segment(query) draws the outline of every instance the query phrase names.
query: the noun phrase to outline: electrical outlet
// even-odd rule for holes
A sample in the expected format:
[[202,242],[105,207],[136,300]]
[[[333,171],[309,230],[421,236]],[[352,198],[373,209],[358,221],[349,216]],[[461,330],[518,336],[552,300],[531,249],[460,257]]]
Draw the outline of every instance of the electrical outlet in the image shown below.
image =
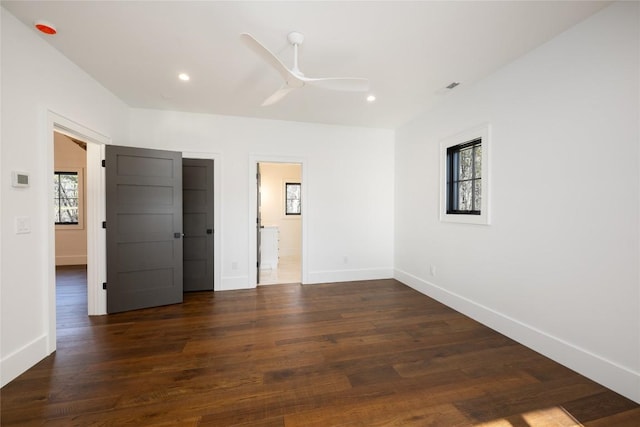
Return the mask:
[[233,261],[231,265],[232,270],[237,270],[238,268],[238,263],[237,261]]
[[430,275],[432,276],[436,276],[436,267],[433,265],[431,265],[430,268]]
[[348,264],[349,261],[348,256],[344,256],[343,258],[343,262],[344,264]]

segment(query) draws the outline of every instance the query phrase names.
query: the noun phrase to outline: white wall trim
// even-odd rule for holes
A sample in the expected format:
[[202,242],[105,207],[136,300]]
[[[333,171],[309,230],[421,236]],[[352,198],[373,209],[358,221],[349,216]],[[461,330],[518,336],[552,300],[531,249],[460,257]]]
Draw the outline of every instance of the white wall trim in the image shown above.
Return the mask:
[[311,195],[308,190],[308,165],[304,157],[294,157],[282,155],[264,155],[249,153],[249,197],[248,246],[249,250],[248,257],[248,283],[249,287],[254,287],[257,285],[254,271],[256,271],[257,255],[256,227],[255,222],[257,207],[257,187],[256,183],[257,163],[296,163],[301,165],[301,176],[302,205],[301,226],[302,230],[301,283],[304,284],[308,282],[308,216]]
[[225,276],[221,278],[221,282],[220,289],[215,289],[222,291],[230,290],[251,289],[256,288],[255,283],[251,285],[247,276]]
[[32,367],[45,357],[47,353],[48,343],[48,337],[43,335],[3,358],[0,362],[0,387],[3,387],[12,380]]
[[378,269],[358,269],[338,270],[316,271],[309,273],[309,280],[307,283],[311,284],[328,283],[343,282],[386,279],[393,278],[394,274],[394,270],[391,268],[380,268]]
[[206,159],[210,159],[214,161],[214,291],[218,291],[223,290],[222,268],[223,262],[222,243],[223,231],[221,226],[222,222],[221,214],[222,215],[221,203],[222,197],[222,188],[224,188],[222,184],[222,155],[218,153],[194,152],[186,151],[181,153],[183,158]]
[[395,269],[395,279],[432,298],[513,339],[526,346],[635,401],[640,403],[640,373],[620,365],[531,326],[462,296],[449,291],[404,271]]

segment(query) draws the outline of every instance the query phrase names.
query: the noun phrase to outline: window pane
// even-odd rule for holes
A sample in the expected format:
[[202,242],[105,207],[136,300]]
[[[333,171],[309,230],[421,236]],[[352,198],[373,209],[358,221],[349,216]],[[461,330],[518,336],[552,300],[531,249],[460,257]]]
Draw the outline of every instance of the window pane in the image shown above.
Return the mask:
[[474,181],[474,205],[473,210],[480,211],[481,209],[481,202],[482,194],[481,195],[482,190],[481,181],[482,180],[478,179]]
[[471,179],[473,178],[472,161],[473,163],[473,151],[471,147],[460,151],[460,161],[459,178],[460,180]]
[[286,197],[285,214],[289,215],[292,214],[301,214],[301,184],[297,183],[285,183]]
[[65,207],[60,210],[61,218],[61,222],[66,223],[74,222],[78,222],[78,209],[73,207]]
[[292,214],[296,214],[300,213],[300,201],[298,200],[288,200],[287,203],[287,213]]
[[287,199],[299,199],[300,197],[300,185],[293,185],[289,184],[291,185],[287,185]]
[[458,191],[459,189],[458,198],[458,210],[463,211],[468,211],[472,210],[472,181],[465,181],[459,183]]
[[475,173],[475,175],[476,179],[481,177],[482,164],[482,147],[483,146],[479,145],[475,147],[474,153]]
[[54,222],[60,222],[60,211],[59,206],[56,199],[54,215]]
[[54,177],[54,197],[55,219],[55,223],[79,223],[79,211],[78,174],[74,172],[57,172]]
[[68,173],[70,174],[59,174],[61,183],[65,186],[76,186],[77,184],[77,174],[73,173]]

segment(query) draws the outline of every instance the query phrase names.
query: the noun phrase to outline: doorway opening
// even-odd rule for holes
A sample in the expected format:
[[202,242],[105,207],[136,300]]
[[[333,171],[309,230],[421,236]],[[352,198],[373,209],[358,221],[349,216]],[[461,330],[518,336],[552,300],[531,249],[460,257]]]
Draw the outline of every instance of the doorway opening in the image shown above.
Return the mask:
[[53,200],[49,201],[54,205],[55,241],[55,253],[56,323],[57,329],[88,323],[87,280],[87,256],[86,195],[87,143],[54,130],[53,140],[54,148],[54,178]]
[[257,280],[258,285],[297,283],[302,283],[302,221],[304,213],[302,209],[302,163],[258,162],[257,167],[258,176],[257,197],[258,226],[257,235],[257,263],[258,267]]

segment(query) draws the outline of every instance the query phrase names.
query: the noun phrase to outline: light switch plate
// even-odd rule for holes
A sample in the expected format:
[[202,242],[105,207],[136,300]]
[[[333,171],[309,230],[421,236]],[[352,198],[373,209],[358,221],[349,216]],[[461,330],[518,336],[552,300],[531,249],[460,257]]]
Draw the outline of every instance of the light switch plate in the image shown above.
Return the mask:
[[31,232],[30,219],[30,217],[26,217],[22,216],[23,217],[16,217],[15,220],[15,230],[16,234],[27,234]]

